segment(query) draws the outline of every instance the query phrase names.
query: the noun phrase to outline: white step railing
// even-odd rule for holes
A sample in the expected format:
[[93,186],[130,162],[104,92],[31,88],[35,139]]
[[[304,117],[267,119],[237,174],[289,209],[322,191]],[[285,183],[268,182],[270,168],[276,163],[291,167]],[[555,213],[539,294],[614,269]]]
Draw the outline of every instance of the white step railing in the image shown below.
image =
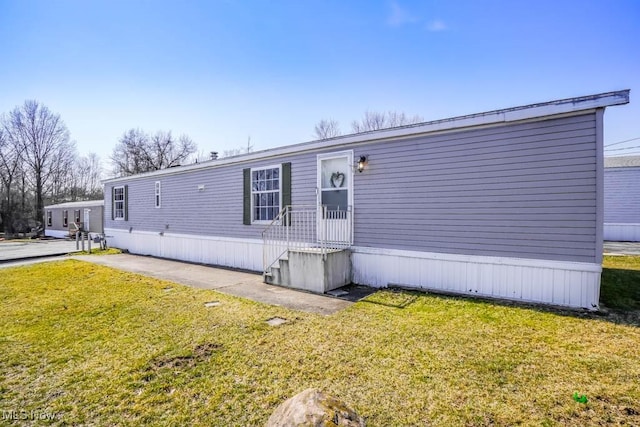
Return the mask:
[[288,206],[284,207],[269,225],[262,233],[263,241],[263,270],[265,274],[282,258],[286,258],[290,250],[303,250],[316,251],[324,257],[329,250],[345,249],[352,245],[352,210],[350,206],[345,210],[337,210],[329,209],[325,206]]

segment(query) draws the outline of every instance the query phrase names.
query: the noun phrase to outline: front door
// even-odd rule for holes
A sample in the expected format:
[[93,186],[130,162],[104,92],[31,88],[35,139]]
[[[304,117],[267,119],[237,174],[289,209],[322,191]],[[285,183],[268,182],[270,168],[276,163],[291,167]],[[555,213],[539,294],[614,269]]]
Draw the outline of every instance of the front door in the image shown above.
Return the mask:
[[351,237],[353,174],[353,151],[345,151],[318,155],[318,224],[317,228],[318,234],[318,239],[331,245],[346,246],[351,245]]

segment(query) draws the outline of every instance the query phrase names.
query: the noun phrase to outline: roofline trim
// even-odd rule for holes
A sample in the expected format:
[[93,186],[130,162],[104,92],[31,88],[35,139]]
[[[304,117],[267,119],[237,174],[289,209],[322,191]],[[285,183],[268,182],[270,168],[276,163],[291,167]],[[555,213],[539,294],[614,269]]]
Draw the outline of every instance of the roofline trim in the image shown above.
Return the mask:
[[628,103],[630,89],[564,99],[455,117],[398,127],[336,137],[330,139],[312,141],[274,148],[234,157],[183,166],[178,168],[171,168],[134,175],[103,180],[103,184],[120,182],[136,179],[180,173],[185,173],[189,171],[211,168],[303,152],[361,143],[446,131],[465,128],[507,123],[572,113]]

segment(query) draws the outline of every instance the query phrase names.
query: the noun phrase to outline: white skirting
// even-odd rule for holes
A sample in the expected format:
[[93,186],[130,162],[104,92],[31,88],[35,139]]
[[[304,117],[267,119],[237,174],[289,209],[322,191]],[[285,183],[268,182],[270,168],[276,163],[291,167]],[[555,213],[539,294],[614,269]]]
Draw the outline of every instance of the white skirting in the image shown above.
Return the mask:
[[132,253],[206,264],[225,266],[256,271],[262,271],[262,241],[258,240],[165,233],[161,236],[158,232],[133,231],[114,229],[105,229],[105,234],[108,246],[122,249],[126,249]]
[[[600,264],[496,257],[444,254],[374,248],[353,247],[351,256],[352,268],[352,279],[354,283],[378,287],[397,285],[421,289],[556,305],[597,310],[599,301],[601,268]],[[262,240],[176,234],[134,231],[111,229],[105,229],[108,246],[129,250],[133,253],[207,264],[226,266],[262,272]]]
[[604,223],[603,236],[604,240],[613,241],[619,241],[640,242],[640,224],[636,223]]
[[379,287],[397,285],[429,290],[548,304],[593,310],[598,309],[599,299],[601,266],[597,264],[496,257],[474,256],[430,253],[372,248],[354,247],[352,255],[353,283]]
[[61,230],[45,229],[44,234],[44,235],[48,237],[61,238],[65,238],[69,237],[69,234],[68,230]]

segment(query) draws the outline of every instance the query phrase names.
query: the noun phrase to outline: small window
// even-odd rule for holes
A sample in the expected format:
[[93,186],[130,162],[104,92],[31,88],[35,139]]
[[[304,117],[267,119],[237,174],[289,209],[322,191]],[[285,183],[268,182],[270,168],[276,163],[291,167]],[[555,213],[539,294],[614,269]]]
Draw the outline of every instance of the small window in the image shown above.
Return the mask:
[[68,210],[64,210],[63,213],[63,219],[62,223],[63,227],[68,227]]
[[156,181],[155,184],[155,206],[156,208],[160,208],[161,206],[161,183],[158,181]]
[[81,222],[80,214],[80,210],[74,210],[74,220],[77,224]]
[[46,211],[46,218],[47,226],[52,226],[52,211]]
[[281,208],[281,197],[280,193],[281,183],[280,179],[281,171],[280,166],[272,167],[251,170],[251,184],[252,222],[263,221],[271,221],[277,216]]
[[114,218],[117,220],[124,220],[125,215],[124,214],[125,208],[124,206],[125,202],[124,187],[114,187]]

